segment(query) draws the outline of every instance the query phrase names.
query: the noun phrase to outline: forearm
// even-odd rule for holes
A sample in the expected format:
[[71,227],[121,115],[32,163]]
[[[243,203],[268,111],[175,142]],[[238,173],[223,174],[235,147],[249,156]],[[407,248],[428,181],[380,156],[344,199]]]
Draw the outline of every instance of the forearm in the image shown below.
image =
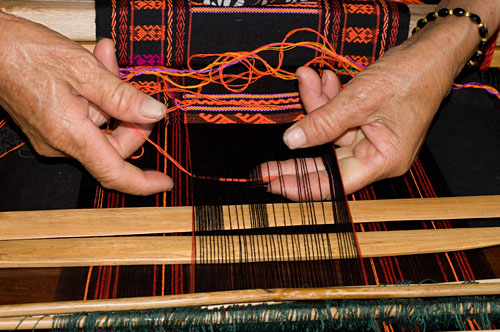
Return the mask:
[[[439,17],[433,21],[428,23],[400,46],[388,52],[387,57],[400,61],[396,54],[406,57],[405,70],[414,73],[414,86],[426,92],[422,97],[427,99],[431,103],[438,105],[449,92],[455,78],[462,70],[467,62],[476,50],[480,42],[480,36],[478,26],[470,18],[451,15],[444,17]],[[500,21],[500,1],[494,0],[469,1],[465,0],[445,0],[440,3],[436,10],[445,7],[449,9],[460,7],[472,13],[479,15],[491,34],[498,28]],[[428,109],[436,112],[435,108]]]

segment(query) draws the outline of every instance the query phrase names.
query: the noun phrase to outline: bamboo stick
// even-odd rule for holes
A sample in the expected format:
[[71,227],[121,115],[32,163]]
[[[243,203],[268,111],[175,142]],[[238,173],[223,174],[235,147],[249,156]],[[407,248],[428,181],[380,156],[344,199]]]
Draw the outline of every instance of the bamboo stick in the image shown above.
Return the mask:
[[79,301],[69,301],[8,305],[0,306],[0,318],[45,315],[68,314],[78,312],[96,312],[101,311],[105,312],[135,310],[145,310],[178,307],[233,304],[292,301],[331,300],[360,299],[409,298],[420,298],[462,296],[498,295],[500,291],[500,280],[496,279],[488,282],[480,282],[471,284],[455,283],[448,283],[413,285],[361,286],[314,288],[259,289],[214,292],[148,297]]
[[80,42],[92,42],[95,44],[96,39],[95,8],[94,0],[53,1],[33,0],[0,0],[0,10],[44,25],[51,29],[60,33],[72,40]]
[[[193,323],[186,319],[179,321],[175,313],[171,313],[158,317],[151,318],[146,320],[144,316],[139,318],[140,313],[126,317],[121,317],[118,322],[112,314],[108,315],[104,314],[91,326],[95,328],[137,327],[146,328],[162,327],[164,323],[174,322],[177,327],[185,327],[189,326]],[[239,305],[231,304],[234,309],[230,311],[224,310],[208,314],[204,317],[197,320],[197,325],[230,324],[237,324],[242,322],[234,321],[234,316],[239,317],[249,317],[245,323],[251,324],[255,323],[257,318],[269,322],[276,322],[284,317],[280,315],[276,316],[267,314],[257,317],[250,317],[255,313],[246,305]],[[47,329],[58,328],[61,323],[62,315],[46,315],[44,316],[18,317],[0,318],[0,330],[20,330]],[[372,318],[387,317],[395,317],[408,307],[400,304],[391,305],[389,313],[387,308],[375,308],[369,302],[365,304],[358,304],[354,310],[349,312],[350,317],[357,317],[364,318],[363,312],[369,312],[373,315]],[[310,308],[311,312],[307,319],[313,321],[325,316],[325,309],[329,311],[329,317],[339,320],[345,314],[344,310],[340,309],[333,305],[329,305],[328,309],[324,308],[322,309]],[[457,317],[466,313],[477,314],[477,310],[470,303],[466,302],[459,306],[454,313]],[[77,322],[72,322],[71,328],[77,327],[84,328],[87,323],[87,319],[88,315],[82,315]],[[422,303],[419,305],[427,305],[429,309],[429,316],[435,316],[439,314],[436,311],[437,303]],[[297,322],[301,320],[300,315],[297,315],[297,311],[293,311],[287,314],[287,321]],[[496,304],[494,299],[483,303],[486,313],[490,313],[492,305]],[[415,311],[409,311],[406,316],[410,318]]]
[[[0,212],[0,240],[10,240],[79,237],[192,232],[193,207],[170,207],[168,208],[137,208],[62,210],[40,211]],[[500,217],[500,195],[496,196],[486,196],[456,197],[362,201],[350,201],[349,206],[354,223],[421,220],[479,219]],[[270,204],[266,206],[269,221],[267,227],[296,226],[314,224],[326,224],[334,222],[331,202],[317,202],[313,203]],[[250,206],[222,206],[224,212],[222,229],[249,229],[253,227]]]
[[[189,264],[240,263],[270,261],[293,261],[350,258],[341,256],[336,234],[318,234],[313,234],[230,236],[206,236],[142,237],[96,238],[0,241],[0,268],[57,267],[105,265],[143,265],[166,264]],[[362,257],[376,257],[421,254],[483,248],[500,244],[500,227],[449,229],[428,229],[420,230],[356,233]],[[279,245],[281,250],[274,250]]]

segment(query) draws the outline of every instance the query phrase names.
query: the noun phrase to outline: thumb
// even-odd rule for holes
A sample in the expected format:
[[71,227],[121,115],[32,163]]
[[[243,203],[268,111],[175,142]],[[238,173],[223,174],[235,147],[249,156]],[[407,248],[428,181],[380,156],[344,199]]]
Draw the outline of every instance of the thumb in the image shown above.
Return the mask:
[[[120,120],[132,123],[152,123],[158,121],[164,116],[166,109],[165,105],[155,99],[140,91],[131,85],[122,81],[105,68],[97,59],[92,57],[95,61],[86,70],[87,74],[81,76],[87,78],[91,75],[92,79],[78,80],[74,87],[77,92],[109,115]],[[88,71],[95,73],[88,75]]]
[[[291,149],[303,148],[322,144],[333,141],[348,129],[353,127],[351,120],[345,113],[340,111],[336,98],[323,106],[308,114],[302,119],[286,130],[283,136],[284,143]],[[341,98],[342,91],[337,98]]]

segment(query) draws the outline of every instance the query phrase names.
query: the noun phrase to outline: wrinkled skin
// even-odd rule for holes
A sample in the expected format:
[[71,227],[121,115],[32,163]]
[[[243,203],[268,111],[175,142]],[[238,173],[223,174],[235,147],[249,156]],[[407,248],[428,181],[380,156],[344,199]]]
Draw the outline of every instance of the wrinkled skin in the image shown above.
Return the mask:
[[165,111],[164,105],[117,78],[118,67],[114,53],[114,46],[111,40],[100,40],[96,47],[94,56],[77,44],[42,26],[0,12],[0,103],[26,135],[34,148],[41,155],[51,157],[72,157],[78,160],[103,186],[130,194],[145,195],[172,189],[172,180],[162,173],[154,171],[143,171],[123,160],[133,153],[144,143],[144,139],[130,127],[122,123],[110,134],[104,133],[98,128],[111,117],[131,123],[148,136],[154,123],[163,118]]
[[[331,71],[325,71],[321,79],[313,69],[302,67],[296,72],[302,102],[308,115],[285,132],[284,141],[292,149],[314,146],[334,141],[345,191],[351,193],[375,181],[404,174],[409,168],[416,157],[432,120],[442,100],[450,91],[453,80],[458,74],[479,43],[479,36],[475,25],[459,17],[446,17],[432,22],[402,45],[392,49],[383,57],[356,76],[340,92],[338,78]],[[263,175],[272,179],[268,185],[269,191],[298,201],[300,192],[295,171],[294,160],[281,162],[282,178],[275,178],[279,175],[276,161],[262,165]],[[493,31],[497,28],[500,17],[500,1],[481,1],[451,0],[442,2],[441,6],[470,8],[485,20]],[[326,173],[320,160],[308,160],[309,170],[310,181],[313,199],[329,199],[329,184]]]

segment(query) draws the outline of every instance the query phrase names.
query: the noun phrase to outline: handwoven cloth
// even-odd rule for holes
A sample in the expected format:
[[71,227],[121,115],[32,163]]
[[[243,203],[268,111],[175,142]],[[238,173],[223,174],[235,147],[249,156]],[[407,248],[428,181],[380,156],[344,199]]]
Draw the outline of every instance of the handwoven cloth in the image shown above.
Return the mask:
[[[201,53],[219,53],[227,51],[248,51],[267,43],[281,41],[286,33],[295,27],[310,27],[328,37],[338,53],[366,65],[383,55],[387,49],[402,42],[407,36],[409,15],[406,6],[387,1],[349,1],[307,2],[249,7],[215,7],[177,0],[173,1],[135,1],[97,2],[97,29],[99,36],[111,37],[116,43],[117,58],[122,67],[143,65],[185,68],[190,55]],[[258,162],[269,160],[280,141],[281,132],[292,122],[303,116],[303,111],[284,107],[263,111],[249,108],[229,109],[211,109],[201,100],[189,109],[175,111],[158,124],[150,137],[192,173],[239,177],[247,175]],[[173,294],[186,292],[261,287],[279,287],[269,278],[245,275],[243,271],[232,271],[226,266],[209,266],[202,272],[196,267],[172,265],[174,266],[108,267],[66,270],[61,281],[61,298],[80,298],[84,293],[86,299],[131,296]],[[200,200],[217,200],[224,189],[198,183],[175,167],[153,147],[146,143],[144,152],[138,160],[131,161],[144,168],[151,168],[163,171],[174,179],[174,191],[143,198],[127,195],[104,189],[92,181],[85,182],[81,197],[82,206],[98,207],[193,205]],[[364,259],[366,277],[369,283],[395,283],[399,280],[422,280],[429,278],[439,281],[450,280],[455,276],[461,280],[490,277],[491,273],[481,254],[457,252],[452,254],[422,255],[396,258]],[[356,193],[352,198],[361,199],[416,197],[431,197],[436,195],[436,190],[431,184],[440,175],[428,171],[425,164],[418,160],[407,175],[400,178],[384,181]],[[216,85],[208,85],[202,92],[212,98],[226,98],[230,100],[268,100],[298,98],[296,82],[269,78],[252,85],[242,94],[231,93]],[[163,101],[165,97],[161,91],[167,88],[157,77],[139,76],[130,83]],[[299,50],[285,59],[286,66],[292,70],[314,57],[315,53],[308,50]],[[327,277],[308,282],[296,278],[292,282],[304,282],[299,286],[322,286],[333,285]],[[249,199],[229,185],[228,192],[234,202]],[[366,227],[370,231],[390,229],[391,225],[373,224]],[[186,94],[177,94],[177,100],[193,97]],[[450,227],[447,222],[438,222],[437,227]],[[255,266],[254,273],[265,270],[263,266]],[[299,266],[294,266],[293,271],[305,271]],[[297,284],[284,283],[281,287],[291,287]],[[296,38],[312,38],[305,34]],[[169,98],[168,106],[174,106]],[[271,55],[267,60],[275,61]]]

